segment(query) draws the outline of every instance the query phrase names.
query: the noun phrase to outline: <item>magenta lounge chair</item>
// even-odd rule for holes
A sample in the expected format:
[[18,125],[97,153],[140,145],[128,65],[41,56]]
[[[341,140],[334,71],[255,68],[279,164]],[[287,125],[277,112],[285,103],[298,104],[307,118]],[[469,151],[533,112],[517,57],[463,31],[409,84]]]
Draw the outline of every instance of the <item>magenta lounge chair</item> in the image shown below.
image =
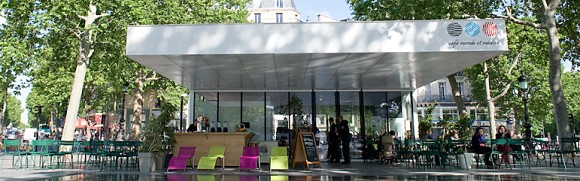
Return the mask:
[[179,152],[177,156],[172,157],[169,163],[167,171],[172,170],[186,170],[187,162],[187,161],[191,159],[192,161],[192,169],[194,165],[193,161],[195,152],[195,147],[180,147],[180,148]]
[[244,155],[240,156],[240,160],[239,169],[259,169],[260,167],[259,147],[255,147],[245,146],[243,149],[243,154]]

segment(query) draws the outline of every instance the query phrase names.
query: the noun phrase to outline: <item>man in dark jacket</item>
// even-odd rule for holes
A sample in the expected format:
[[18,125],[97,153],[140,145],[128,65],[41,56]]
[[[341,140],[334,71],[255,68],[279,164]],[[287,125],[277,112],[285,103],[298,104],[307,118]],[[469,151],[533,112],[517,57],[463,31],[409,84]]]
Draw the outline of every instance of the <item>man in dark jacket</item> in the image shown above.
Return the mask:
[[339,148],[340,143],[340,139],[338,135],[338,128],[337,124],[334,123],[334,119],[333,118],[329,118],[330,128],[327,138],[328,138],[329,156],[329,162],[336,163],[340,162],[340,157],[341,159],[340,152],[340,146]]
[[342,163],[346,164],[350,163],[350,143],[351,139],[348,122],[347,120],[343,120],[343,117],[338,115],[337,120],[339,124],[339,128],[338,132],[342,143],[342,151],[344,159],[344,162]]

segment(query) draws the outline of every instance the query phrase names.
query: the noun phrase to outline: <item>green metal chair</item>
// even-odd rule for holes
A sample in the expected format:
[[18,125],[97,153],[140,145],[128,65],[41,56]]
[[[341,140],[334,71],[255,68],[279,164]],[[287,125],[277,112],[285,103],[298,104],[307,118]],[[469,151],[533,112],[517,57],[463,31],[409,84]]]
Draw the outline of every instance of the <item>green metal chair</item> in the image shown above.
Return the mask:
[[[452,161],[454,161],[450,158],[455,158],[455,166],[459,167],[460,162],[459,159],[462,156],[464,160],[468,160],[465,154],[466,150],[466,145],[467,147],[465,140],[461,139],[457,140],[447,139],[445,142],[444,147],[445,145],[445,150],[442,154],[443,158],[442,161],[443,161],[442,165],[445,166],[449,163],[449,166]],[[465,161],[465,168],[468,168],[468,163],[469,162]]]
[[[115,166],[120,165],[118,166],[123,166],[123,160],[125,160],[126,165],[124,166],[129,167],[130,165],[131,160],[137,160],[138,152],[138,147],[140,143],[141,142],[135,141],[120,141],[115,143],[114,151],[115,157]],[[136,164],[136,161],[132,162]],[[119,160],[121,162],[119,165]]]
[[59,166],[62,162],[63,166],[66,162],[65,160],[68,156],[68,158],[70,162],[70,166],[73,167],[73,162],[74,158],[73,155],[74,147],[77,146],[77,148],[79,143],[75,141],[60,141],[60,147],[57,153],[55,153],[57,157],[58,155],[59,157]]
[[[572,160],[573,167],[575,167],[574,156],[575,158],[574,154],[577,152],[576,139],[577,138],[572,137],[568,138],[560,138],[560,148],[553,151],[558,162],[558,167],[561,163],[566,169],[567,167],[568,160]],[[552,165],[552,159],[550,156],[550,165]]]
[[[21,141],[19,140],[4,140],[3,143],[3,148],[4,152],[3,156],[12,156],[12,165],[13,169],[16,165],[16,162],[19,162],[18,168],[22,168],[23,166],[22,160],[25,159],[27,160],[25,163],[26,163],[26,167],[28,167],[28,155],[30,155],[31,154],[27,151],[22,151],[21,148]],[[4,161],[4,159],[2,159],[2,163],[0,166],[0,170],[3,169]],[[9,149],[10,148],[14,149],[14,151],[8,151]],[[17,158],[16,160],[14,159]]]
[[[541,165],[543,161],[547,166],[547,157],[550,153],[549,148],[549,142],[547,139],[541,138],[536,138],[533,140],[534,149],[533,147],[533,152],[532,152],[527,156],[530,157],[534,154],[535,154],[536,160],[536,165]],[[536,147],[539,147],[539,149],[536,149]]]
[[202,157],[200,159],[197,168],[198,170],[203,169],[208,169],[212,170],[215,169],[215,166],[218,158],[222,160],[222,169],[225,168],[225,160],[224,156],[225,152],[225,147],[220,147],[212,146],[209,151],[208,156]]
[[[504,160],[501,157],[502,154],[507,154],[507,153],[501,150],[498,150],[498,146],[502,145],[509,146],[508,144],[508,140],[506,139],[492,139],[491,142],[491,146],[492,150],[490,154],[492,158],[493,159],[494,159],[494,155],[497,155],[498,160],[500,160],[498,163],[498,167],[502,167],[501,166]],[[492,165],[495,169],[496,168],[496,164],[495,161],[492,161]],[[507,164],[510,168],[511,170],[511,165]]]
[[[523,168],[524,159],[527,160],[527,164],[529,169],[532,169],[530,168],[529,155],[528,157],[529,152],[524,150],[513,150],[511,151],[506,154],[511,155],[513,156],[515,161],[517,159],[521,169],[522,168]],[[521,146],[524,144],[524,140],[522,139],[507,139],[508,143],[511,147],[512,145],[516,146]],[[511,164],[510,167],[511,169]]]
[[271,148],[270,159],[270,171],[275,170],[288,170],[288,162],[287,147],[273,147]]
[[[31,145],[32,147],[31,156],[33,156],[33,162],[35,165],[36,161],[36,156],[40,157],[39,158],[39,168],[45,167],[44,168],[46,169],[51,168],[55,169],[58,165],[58,160],[53,158],[58,155],[58,151],[60,143],[60,141],[56,140],[32,140],[32,144]],[[48,163],[47,161],[43,159],[47,157],[48,161]]]
[[432,167],[434,162],[438,165],[442,165],[441,162],[443,156],[440,149],[441,149],[440,145],[443,144],[437,140],[422,140],[421,143],[421,150],[415,153],[418,155],[417,165],[423,166],[427,166]]
[[406,167],[409,167],[409,165],[415,166],[417,165],[417,161],[421,151],[422,144],[422,140],[418,140],[408,139],[404,141],[404,149],[402,146],[399,151],[403,161],[405,162]]

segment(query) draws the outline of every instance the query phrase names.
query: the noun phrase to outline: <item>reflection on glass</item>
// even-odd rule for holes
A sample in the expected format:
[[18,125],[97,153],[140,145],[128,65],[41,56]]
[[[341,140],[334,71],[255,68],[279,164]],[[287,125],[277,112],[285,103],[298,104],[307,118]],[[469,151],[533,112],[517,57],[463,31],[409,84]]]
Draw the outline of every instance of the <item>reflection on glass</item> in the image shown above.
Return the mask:
[[219,95],[219,120],[210,120],[212,123],[211,127],[220,127],[224,128],[227,127],[228,131],[232,132],[236,131],[236,128],[239,128],[241,123],[241,93],[237,92],[238,93],[221,92]]
[[[195,117],[197,118],[198,116],[207,117],[210,121],[214,121],[217,120],[217,104],[218,100],[217,93],[215,92],[201,92],[199,93],[195,93]],[[200,131],[202,130],[197,130]]]
[[247,92],[243,93],[242,112],[242,122],[251,126],[247,129],[255,134],[251,141],[263,141],[267,138],[264,135],[265,126],[264,128],[265,123],[264,118],[264,93],[251,93]]
[[351,158],[362,158],[362,150],[357,148],[362,148],[362,142],[359,136],[361,130],[360,110],[359,105],[360,101],[358,92],[339,92],[340,102],[340,112],[344,120],[348,121],[350,133],[354,136],[351,140],[350,147],[350,152]]
[[204,181],[213,181],[215,180],[215,176],[213,175],[197,175],[197,180]]
[[290,121],[291,129],[303,128],[306,129],[310,128],[310,127],[312,120],[311,121],[312,108],[311,93],[309,92],[297,92],[295,93],[290,93],[292,98],[292,96],[296,96],[301,102],[302,106],[302,114],[296,114],[290,117]]
[[319,131],[324,132],[328,130],[329,128],[328,118],[332,117],[332,118],[336,120],[336,115],[335,94],[334,92],[317,92],[316,95],[316,119],[317,127],[321,130]]
[[363,95],[364,99],[365,121],[365,127],[366,135],[368,140],[378,140],[378,137],[388,129],[387,121],[387,115],[386,92],[364,92]]
[[289,176],[279,175],[274,175],[270,176],[270,181],[287,181],[289,180],[288,177]]
[[279,145],[287,145],[289,142],[289,132],[288,113],[284,111],[284,107],[288,101],[288,92],[267,92],[266,95],[266,128],[267,141],[270,141],[274,140],[279,142]]

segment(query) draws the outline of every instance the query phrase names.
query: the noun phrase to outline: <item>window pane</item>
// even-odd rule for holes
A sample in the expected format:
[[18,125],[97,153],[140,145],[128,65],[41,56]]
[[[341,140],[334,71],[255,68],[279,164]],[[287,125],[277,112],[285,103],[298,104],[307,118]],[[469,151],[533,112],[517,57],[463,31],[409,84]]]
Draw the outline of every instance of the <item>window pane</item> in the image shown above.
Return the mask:
[[264,93],[251,93],[247,92],[243,93],[242,112],[242,122],[249,124],[250,127],[247,129],[256,134],[252,139],[252,141],[262,141],[266,139],[264,131],[265,130],[264,109]]
[[388,103],[387,101],[388,117],[391,118],[403,118],[403,114],[402,109],[403,105],[402,104],[402,97],[401,92],[389,92],[387,93]]
[[371,140],[378,139],[379,135],[388,130],[389,130],[388,126],[387,117],[387,113],[386,92],[365,92],[363,96],[364,96],[365,124],[367,139]]
[[289,130],[288,113],[284,111],[284,107],[288,101],[288,92],[267,92],[266,95],[266,120],[266,129],[267,141],[275,140],[279,142],[279,145],[285,145],[289,144]]
[[360,123],[359,92],[340,92],[340,112],[343,117],[343,119],[348,121],[350,133],[356,138],[351,140],[351,146],[350,150],[351,158],[362,158],[362,151],[358,148],[362,147],[360,140],[361,139],[357,139],[360,132]]
[[312,106],[311,93],[309,92],[299,92],[297,93],[290,93],[292,98],[292,96],[296,96],[301,102],[302,106],[302,114],[300,115],[296,114],[298,115],[291,116],[290,121],[291,125],[291,129],[303,127],[304,128],[309,128],[312,123],[311,115],[312,113]]
[[[215,92],[202,92],[200,93],[195,93],[195,114],[196,112],[195,118],[199,117],[197,116],[208,117],[211,123],[212,119],[213,121],[217,120],[217,93]],[[189,128],[190,125],[186,126]],[[202,130],[197,130],[200,131]]]
[[328,120],[331,116],[336,122],[336,113],[335,96],[335,92],[317,92],[316,95],[316,114],[317,112],[316,118],[317,126],[321,132],[326,132],[324,131],[329,130],[329,125]]
[[219,126],[223,128],[222,129],[227,127],[229,132],[234,132],[238,128],[241,123],[241,111],[240,107],[241,101],[241,93],[223,93],[223,92],[219,94],[219,120],[210,120],[212,128]]

